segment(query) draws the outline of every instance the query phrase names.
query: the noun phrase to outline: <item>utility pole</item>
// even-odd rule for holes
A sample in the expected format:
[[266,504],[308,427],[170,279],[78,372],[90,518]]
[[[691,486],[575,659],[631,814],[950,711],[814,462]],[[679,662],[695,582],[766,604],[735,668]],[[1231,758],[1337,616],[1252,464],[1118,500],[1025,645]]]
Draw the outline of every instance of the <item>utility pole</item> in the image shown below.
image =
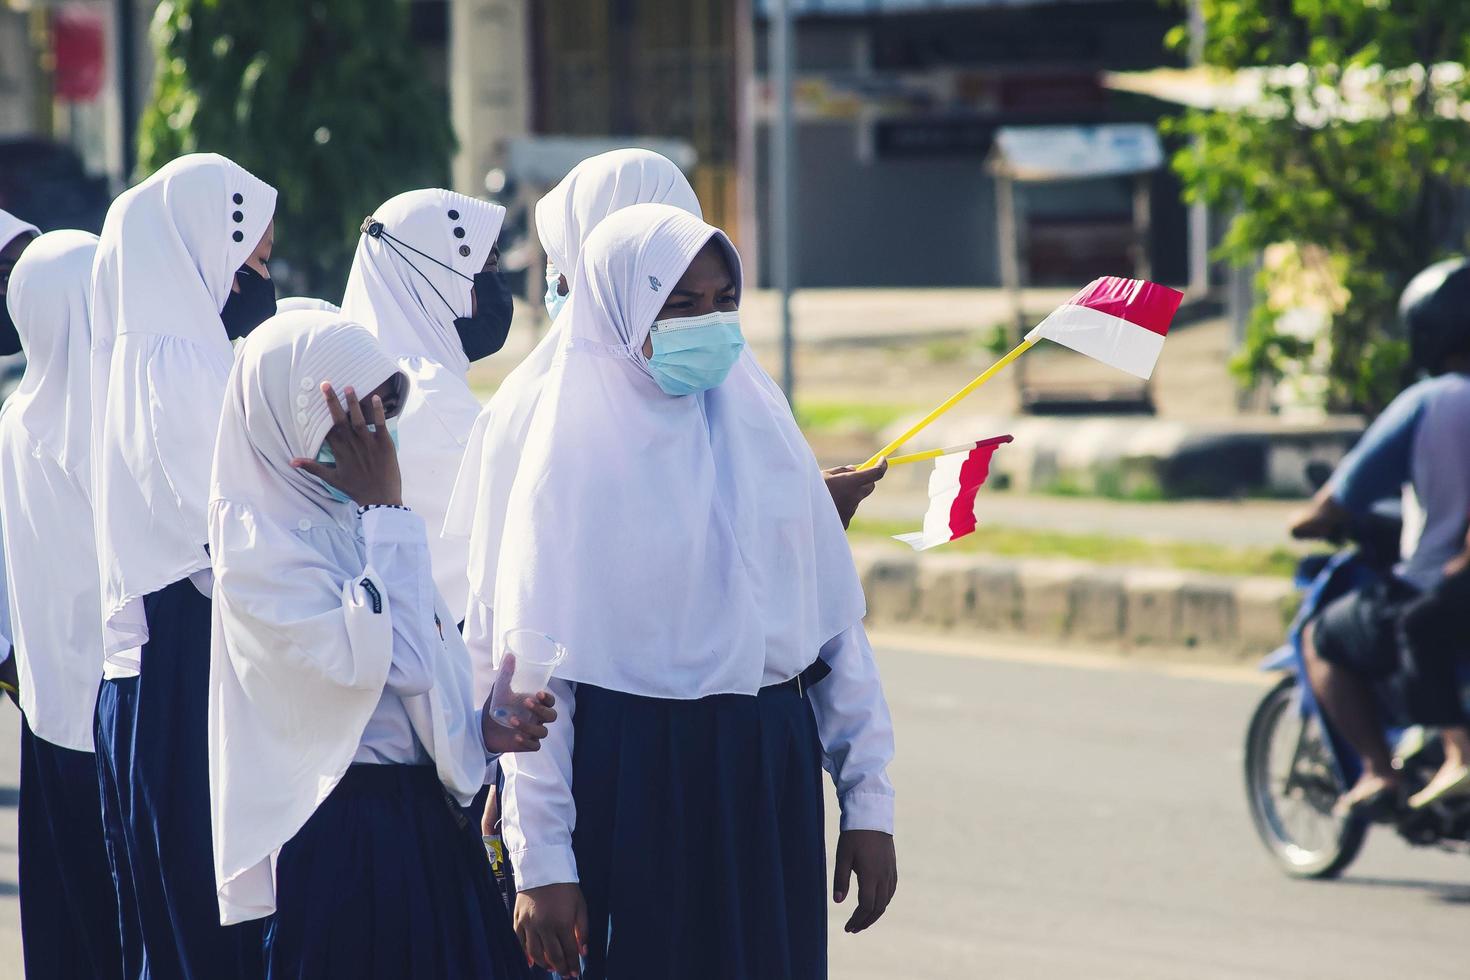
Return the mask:
[[136,12],[133,0],[115,0],[114,8],[115,18],[120,133],[121,186],[125,187],[131,182],[136,166],[136,136],[138,125],[138,111],[136,101],[137,74],[136,51]]
[[778,292],[782,350],[782,387],[788,400],[794,404],[794,343],[790,308],[796,246],[792,216],[794,176],[796,157],[792,112],[792,81],[795,52],[791,0],[769,0],[768,19],[769,74],[775,103],[775,120],[770,133],[771,227],[771,271]]

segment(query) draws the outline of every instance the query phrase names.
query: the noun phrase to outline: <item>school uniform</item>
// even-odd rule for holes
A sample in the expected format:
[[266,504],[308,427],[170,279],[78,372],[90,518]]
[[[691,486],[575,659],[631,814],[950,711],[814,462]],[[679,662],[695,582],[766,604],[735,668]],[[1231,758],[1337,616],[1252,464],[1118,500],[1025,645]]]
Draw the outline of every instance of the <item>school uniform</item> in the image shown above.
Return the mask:
[[317,479],[289,465],[293,457],[315,458],[333,424],[318,387],[324,381],[366,393],[401,373],[367,331],[341,316],[323,312],[279,314],[246,339],[229,383],[215,457],[209,538],[216,575],[209,698],[210,791],[218,913],[225,923],[269,921],[265,935],[266,975],[271,978],[523,978],[527,969],[492,881],[478,830],[461,812],[484,783],[487,763],[465,649],[433,580],[423,518],[410,510],[339,502]]
[[377,237],[364,233],[357,248],[342,303],[342,314],[368,328],[412,383],[410,395],[399,416],[404,501],[423,517],[428,528],[435,582],[459,623],[463,618],[467,600],[467,542],[441,535],[450,492],[461,464],[468,436],[481,407],[466,378],[471,363],[454,324],[455,317],[469,317],[472,309],[472,278],[483,269],[497,240],[505,214],[504,207],[442,189],[420,189],[400,194],[381,205],[371,217],[383,227]]
[[137,976],[136,966],[125,972],[118,901],[105,848],[92,726],[102,663],[94,527],[90,493],[90,274],[98,238],[81,231],[58,231],[37,238],[17,262],[10,280],[8,302],[27,357],[26,374],[0,413],[0,524],[5,542],[4,579],[19,679],[22,714],[18,839],[22,941],[26,975],[37,979],[78,977],[117,978]]
[[[471,612],[494,599],[495,561],[503,531],[506,501],[515,478],[540,392],[565,334],[564,322],[558,318],[525,359],[510,373],[478,415],[466,442],[462,465],[450,496],[444,527],[445,539],[476,540],[466,557]],[[551,268],[564,271],[570,288],[583,240],[605,217],[626,207],[642,203],[665,203],[702,218],[701,204],[686,177],[671,160],[647,149],[627,148],[599,154],[582,161],[535,205],[535,227]]]
[[[865,604],[845,536],[809,449],[777,389],[746,353],[717,387],[678,398],[663,393],[641,348],[666,298],[703,245],[714,240],[726,251],[739,290],[739,259],[723,233],[668,205],[640,204],[607,217],[586,239],[563,319],[566,335],[541,391],[505,514],[493,600],[467,627],[494,638],[521,627],[553,635],[568,651],[551,684],[562,717],[537,753],[505,758],[504,828],[522,889],[577,881],[589,906],[590,940],[584,978],[662,980],[688,976],[804,980],[826,975],[826,920],[821,767],[833,773],[846,828],[892,832],[893,792],[885,772],[893,751],[892,730],[873,658],[860,624]],[[481,686],[495,666],[476,663]]]
[[262,975],[260,924],[223,928],[215,911],[206,740],[211,577],[206,514],[210,463],[224,389],[234,352],[220,316],[236,273],[256,247],[274,212],[276,191],[227,159],[211,153],[181,156],[118,198],[108,212],[94,265],[93,405],[94,481],[103,618],[104,663],[96,731],[105,825],[119,894],[132,900],[149,976],[158,980],[252,980]]

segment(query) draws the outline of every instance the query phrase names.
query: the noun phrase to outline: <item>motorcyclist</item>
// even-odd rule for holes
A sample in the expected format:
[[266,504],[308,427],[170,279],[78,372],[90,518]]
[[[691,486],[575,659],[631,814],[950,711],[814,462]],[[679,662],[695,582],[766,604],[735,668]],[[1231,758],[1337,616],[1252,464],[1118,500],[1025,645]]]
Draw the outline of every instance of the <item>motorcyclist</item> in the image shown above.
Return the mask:
[[1430,375],[1402,392],[1375,421],[1310,504],[1292,522],[1292,534],[1299,538],[1330,537],[1355,517],[1365,516],[1377,500],[1405,492],[1404,559],[1382,581],[1332,602],[1303,632],[1303,645],[1309,682],[1331,723],[1363,759],[1361,778],[1338,800],[1338,812],[1370,816],[1393,806],[1400,792],[1401,776],[1393,767],[1372,685],[1395,675],[1400,663],[1398,627],[1406,606],[1441,583],[1446,566],[1461,553],[1470,506],[1470,260],[1452,259],[1429,267],[1413,279],[1400,299],[1399,314],[1408,331],[1413,362]]

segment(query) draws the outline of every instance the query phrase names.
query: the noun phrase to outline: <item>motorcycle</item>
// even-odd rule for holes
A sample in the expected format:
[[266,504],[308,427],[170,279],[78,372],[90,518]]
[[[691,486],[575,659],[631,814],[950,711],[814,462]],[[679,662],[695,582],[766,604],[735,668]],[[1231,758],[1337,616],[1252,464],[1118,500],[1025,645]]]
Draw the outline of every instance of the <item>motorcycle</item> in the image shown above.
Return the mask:
[[[1244,769],[1247,795],[1254,826],[1265,847],[1285,873],[1295,878],[1328,879],[1338,876],[1357,858],[1371,824],[1357,816],[1337,817],[1332,811],[1337,798],[1358,779],[1362,763],[1352,748],[1333,729],[1307,683],[1302,643],[1303,627],[1336,598],[1365,587],[1390,571],[1399,558],[1400,521],[1395,505],[1384,505],[1346,530],[1347,545],[1335,554],[1310,556],[1300,561],[1295,582],[1305,595],[1284,645],[1261,662],[1261,670],[1284,672],[1280,681],[1265,694],[1250,719],[1246,739]],[[1421,810],[1411,810],[1405,801],[1437,772],[1444,759],[1437,733],[1422,726],[1390,723],[1385,729],[1396,767],[1403,771],[1405,788],[1386,820],[1409,844],[1470,853],[1470,797],[1443,800]],[[1399,716],[1390,688],[1379,691],[1383,718]],[[1470,668],[1462,663],[1459,673],[1462,696],[1470,707]]]

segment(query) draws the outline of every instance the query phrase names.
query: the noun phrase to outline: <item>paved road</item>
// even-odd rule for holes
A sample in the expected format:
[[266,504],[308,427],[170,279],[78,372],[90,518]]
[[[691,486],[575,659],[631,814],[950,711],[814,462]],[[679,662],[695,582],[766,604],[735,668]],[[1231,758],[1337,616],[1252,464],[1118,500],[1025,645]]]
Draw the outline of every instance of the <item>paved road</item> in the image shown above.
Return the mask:
[[[1004,650],[880,636],[880,660],[899,727],[900,751],[894,774],[900,795],[901,890],[887,919],[862,937],[840,935],[841,912],[833,911],[832,974],[833,980],[914,980],[955,977],[1187,980],[1416,977],[1466,977],[1470,859],[1410,850],[1388,834],[1377,834],[1346,878],[1336,883],[1294,883],[1274,872],[1253,838],[1240,791],[1240,744],[1244,720],[1262,688],[1245,673],[1158,671],[1116,661],[1058,655],[1019,663],[992,657]],[[0,978],[19,977],[14,855],[15,712],[6,706],[0,763]]]

